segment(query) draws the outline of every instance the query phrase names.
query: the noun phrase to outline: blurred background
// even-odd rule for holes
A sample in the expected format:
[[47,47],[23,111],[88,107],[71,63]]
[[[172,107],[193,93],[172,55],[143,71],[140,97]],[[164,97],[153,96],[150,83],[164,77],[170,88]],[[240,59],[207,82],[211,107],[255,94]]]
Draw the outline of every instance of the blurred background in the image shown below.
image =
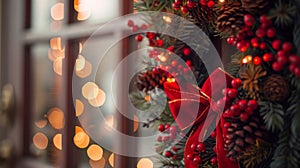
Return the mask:
[[[109,168],[113,167],[120,168],[128,167],[149,168],[153,167],[153,162],[148,158],[135,158],[120,156],[109,151],[95,143],[84,130],[77,118],[88,112],[80,99],[76,99],[73,106],[72,89],[72,81],[73,69],[77,78],[87,78],[91,73],[93,66],[81,53],[83,44],[87,39],[97,28],[113,18],[132,12],[132,0],[21,0],[0,0],[0,7],[0,35],[1,39],[0,44],[1,76],[0,80],[1,96],[0,127],[0,168],[13,167],[29,168],[38,167],[86,168],[85,167]],[[133,39],[127,38],[115,45],[107,54],[109,59],[101,67],[106,70],[98,74],[95,82],[87,83],[82,90],[83,96],[89,98],[90,106],[101,107],[105,101],[105,91],[109,86],[108,81],[113,71],[113,67],[136,46]],[[139,132],[140,127],[137,116],[134,121],[128,120],[120,115],[109,104],[104,107],[103,113],[109,126],[113,127],[126,134],[136,136]],[[112,27],[98,34],[89,42],[93,45],[102,46],[118,37],[118,33],[115,27]],[[126,145],[121,139],[116,146]],[[91,91],[95,94],[91,98],[89,94]],[[97,51],[102,51],[100,46]]]

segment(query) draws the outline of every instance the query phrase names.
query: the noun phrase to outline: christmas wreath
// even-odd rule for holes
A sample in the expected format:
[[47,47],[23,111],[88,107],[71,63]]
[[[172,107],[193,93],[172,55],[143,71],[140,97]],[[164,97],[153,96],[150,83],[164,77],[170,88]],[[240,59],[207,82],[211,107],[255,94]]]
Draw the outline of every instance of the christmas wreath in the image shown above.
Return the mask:
[[[161,167],[180,167],[195,168],[200,167],[239,168],[295,168],[300,167],[300,53],[300,23],[299,0],[217,0],[139,0],[134,2],[135,11],[159,11],[175,14],[185,18],[199,27],[214,41],[227,40],[225,47],[230,48],[234,51],[229,62],[224,62],[225,68],[216,68],[212,73],[208,73],[202,61],[197,55],[195,51],[182,41],[163,34],[149,32],[136,35],[135,39],[139,42],[146,41],[149,46],[154,47],[147,56],[146,61],[149,65],[144,72],[138,74],[133,82],[134,88],[130,96],[133,103],[140,108],[147,108],[159,93],[166,95],[168,99],[168,105],[158,117],[149,120],[144,126],[156,129],[162,134],[157,138],[157,151],[161,156]],[[138,26],[133,20],[128,20],[128,26],[134,31],[160,24],[156,21]],[[181,57],[185,62],[186,66],[182,66],[176,59],[171,59],[155,48],[162,48]],[[186,73],[191,69],[197,81],[197,86],[185,81]],[[181,30],[182,36],[194,32],[185,24]],[[179,117],[179,109],[184,109],[185,117]],[[166,23],[172,21],[166,15],[163,19]],[[224,76],[226,82],[218,82],[220,76]],[[217,84],[212,91],[211,86],[212,81]],[[184,87],[179,87],[179,82],[184,83]],[[171,69],[176,69],[176,73],[172,73]],[[208,113],[210,108],[215,113]],[[185,135],[181,134],[188,129]],[[162,89],[163,93],[156,91]],[[200,137],[205,137],[202,142]]]

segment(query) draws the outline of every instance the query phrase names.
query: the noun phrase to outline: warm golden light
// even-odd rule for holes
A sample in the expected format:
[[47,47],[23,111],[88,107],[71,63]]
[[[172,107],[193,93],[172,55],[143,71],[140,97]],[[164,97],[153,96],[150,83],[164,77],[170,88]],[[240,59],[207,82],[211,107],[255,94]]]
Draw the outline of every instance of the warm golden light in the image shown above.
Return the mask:
[[176,81],[175,78],[167,78],[167,82],[175,82]]
[[150,95],[146,95],[144,99],[146,100],[144,101],[150,102],[151,100],[151,96]]
[[33,138],[33,142],[35,146],[39,149],[43,150],[47,148],[48,144],[48,139],[46,135],[43,133],[39,132],[35,134]]
[[75,104],[76,108],[75,106],[76,111],[75,109],[76,113],[76,117],[80,116],[83,112],[84,110],[84,104],[82,103],[83,102],[78,99],[75,100]]
[[76,72],[77,71],[79,71],[83,70],[85,66],[85,62],[86,62],[84,57],[81,55],[80,54],[76,60],[75,67]]
[[35,124],[38,128],[44,128],[47,124],[48,123],[47,120],[43,119],[42,120],[36,121]]
[[139,120],[137,116],[135,114],[134,116],[134,121],[133,126],[133,130],[135,133],[138,129],[139,124]]
[[51,38],[50,41],[50,48],[54,50],[62,50],[62,46],[61,37],[53,37],[55,38]]
[[172,21],[171,17],[167,16],[163,16],[163,20],[168,24],[172,23]]
[[242,61],[243,64],[247,64],[252,61],[252,56],[248,55],[244,57]]
[[80,132],[84,132],[84,131],[81,127],[77,126],[75,126],[75,134],[79,133]]
[[62,62],[63,58],[56,58],[53,63],[53,69],[56,74],[60,76],[62,75]]
[[92,145],[88,147],[90,148],[87,149],[87,153],[88,157],[92,160],[97,161],[101,159],[103,155],[103,149],[99,146],[95,144]]
[[157,58],[159,58],[161,62],[166,62],[168,59],[168,57],[162,54],[161,54],[157,56],[159,57]]
[[81,131],[81,132],[76,133],[74,137],[73,138],[74,144],[79,148],[85,148],[89,145],[90,139],[89,137],[85,132]]
[[153,168],[153,163],[150,159],[146,158],[141,158],[143,159],[140,159],[137,165],[137,168]]
[[99,93],[99,89],[97,85],[98,84],[96,84],[93,82],[87,82],[82,88],[82,94],[86,99],[91,100],[97,98],[97,97]]
[[224,3],[226,1],[224,0],[219,0],[220,3]]
[[62,134],[56,134],[53,138],[53,143],[54,145],[57,149],[62,150]]
[[63,20],[64,18],[64,3],[60,3],[62,2],[54,4],[51,8],[51,16],[53,20]]
[[83,69],[79,71],[75,71],[77,76],[81,78],[83,78],[87,77],[91,74],[92,70],[92,66],[91,63],[86,60],[85,61],[85,65]]
[[112,153],[109,158],[109,164],[112,166],[110,167],[114,167],[114,153]]
[[61,129],[63,128],[65,123],[64,114],[59,108],[54,108],[50,109],[47,115],[48,116],[48,120],[52,127],[56,129]]
[[90,5],[89,1],[91,0],[74,0],[74,8],[77,12],[81,12],[85,11],[90,10]]
[[77,53],[81,54],[83,46],[82,42],[79,42],[79,52]]
[[107,127],[108,125],[111,129],[114,125],[114,117],[112,116],[107,116],[105,120]]
[[96,98],[89,100],[89,102],[92,106],[97,107],[99,107],[103,105],[106,99],[106,95],[104,91],[100,89],[98,89],[98,93],[96,97]]
[[97,161],[91,160],[89,160],[89,164],[91,167],[92,168],[104,168],[105,166],[105,162],[106,162],[104,158],[102,157],[101,159]]
[[51,52],[53,56],[54,60],[53,58],[53,61],[58,58],[64,58],[65,56],[65,49],[63,48],[61,49],[52,49]]
[[79,12],[77,15],[77,20],[81,21],[86,20],[91,16],[91,10],[86,10],[88,11]]

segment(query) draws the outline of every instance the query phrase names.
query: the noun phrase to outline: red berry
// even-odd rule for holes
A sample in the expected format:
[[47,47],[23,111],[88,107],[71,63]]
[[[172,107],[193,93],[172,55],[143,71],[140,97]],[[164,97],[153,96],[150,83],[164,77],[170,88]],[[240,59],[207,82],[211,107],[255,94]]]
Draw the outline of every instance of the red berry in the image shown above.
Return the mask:
[[235,78],[231,81],[231,85],[232,87],[237,89],[238,88],[242,85],[242,80],[239,78]]
[[270,23],[270,20],[267,15],[263,15],[261,16],[260,17],[260,22],[263,23]]
[[240,115],[240,119],[243,121],[247,121],[249,117],[247,113],[241,113]]
[[199,143],[197,146],[197,150],[201,152],[204,152],[206,148],[206,147],[203,143]]
[[254,32],[252,30],[248,30],[250,31],[247,31],[247,36],[251,37],[254,36]]
[[288,53],[292,51],[291,50],[293,49],[293,44],[289,42],[284,42],[282,45],[282,49],[286,52]]
[[173,133],[174,135],[177,131],[177,127],[176,126],[172,126],[171,125],[170,130],[171,135]]
[[183,71],[184,74],[186,74],[191,70],[188,68],[184,68]]
[[195,7],[195,2],[194,2],[190,0],[188,0],[186,4],[188,8],[192,8]]
[[188,159],[186,160],[193,160],[193,158],[194,158],[192,154],[188,154],[186,158]]
[[245,110],[245,111],[249,116],[253,115],[254,111],[251,107],[247,107]]
[[216,3],[212,0],[211,0],[207,2],[207,6],[210,8],[213,8],[215,4]]
[[253,59],[253,63],[256,65],[260,65],[261,63],[262,62],[260,57],[259,56],[255,56]]
[[278,50],[282,49],[281,48],[281,44],[282,44],[281,40],[274,40],[272,43],[272,45],[273,49]]
[[174,46],[169,46],[167,49],[168,51],[173,52],[174,50]]
[[266,53],[263,55],[263,59],[265,62],[269,62],[273,61],[274,56],[272,56],[274,55],[270,53]]
[[182,50],[182,51],[185,56],[189,56],[191,52],[191,49],[187,47],[184,47]]
[[141,42],[143,40],[143,36],[141,35],[137,35],[135,38],[136,41]]
[[224,103],[225,107],[228,107],[229,104],[230,106],[231,100],[229,97],[225,96],[224,98],[223,96],[223,101],[225,104]]
[[165,142],[169,140],[169,136],[163,136],[162,138],[162,142],[163,141]]
[[129,27],[133,27],[134,25],[134,24],[133,20],[128,20],[128,25]]
[[283,66],[287,64],[288,60],[286,56],[282,55],[279,55],[276,57],[276,61],[282,65]]
[[182,0],[175,0],[175,4],[176,3],[180,5],[182,4]]
[[251,45],[255,48],[259,47],[259,39],[256,37],[255,37],[251,39]]
[[239,40],[240,41],[245,39],[246,35],[245,33],[240,33],[236,35],[237,40]]
[[154,39],[156,36],[157,35],[153,32],[147,32],[146,35],[146,37],[150,39]]
[[289,59],[289,62],[295,64],[296,65],[300,65],[300,57],[295,54],[291,55],[290,55],[288,59]]
[[235,115],[239,115],[240,113],[240,109],[238,105],[235,104],[231,106],[230,109],[233,113]]
[[146,24],[142,24],[141,27],[142,30],[146,30],[148,27]]
[[172,8],[175,10],[180,10],[180,4],[179,4],[175,2],[172,4]]
[[269,28],[267,31],[267,37],[272,38],[274,38],[276,35],[276,29],[272,27],[273,28]]
[[173,156],[173,153],[170,151],[166,151],[165,154],[165,156],[169,158]]
[[191,67],[192,65],[192,61],[191,60],[187,60],[186,63],[187,66]]
[[258,104],[256,100],[249,100],[248,105],[248,107],[253,108],[251,109],[256,110],[258,106]]
[[162,47],[163,45],[163,40],[162,39],[158,39],[156,42],[157,46]]
[[158,136],[157,139],[158,142],[162,142],[162,136]]
[[273,70],[278,72],[282,70],[283,68],[282,64],[278,62],[273,62],[272,66]]
[[247,100],[240,100],[238,103],[239,108],[242,110],[246,109],[247,107]]
[[297,66],[294,64],[290,64],[289,67],[290,72],[294,72],[294,71]]
[[217,159],[218,158],[214,157],[209,161],[214,165],[218,164],[217,163]]
[[178,63],[177,60],[173,60],[171,63],[171,66],[175,67],[175,65],[176,67]]
[[260,28],[256,31],[256,36],[260,38],[263,38],[265,36],[266,32],[264,29]]
[[277,52],[277,56],[280,57],[287,57],[286,52],[282,50],[281,50]]
[[231,45],[234,43],[234,38],[232,37],[228,37],[227,39],[227,43]]
[[191,144],[190,148],[192,148],[190,149],[194,151],[196,148],[197,146],[194,142],[193,144]]
[[246,41],[242,41],[237,43],[237,48],[242,52],[248,51],[246,50],[249,48],[250,44],[250,42]]
[[233,98],[233,99],[237,97],[238,93],[237,89],[229,89],[228,94],[227,92],[228,97]]
[[214,131],[213,130],[210,136],[213,138],[216,138],[216,132]]
[[267,47],[266,43],[265,42],[261,42],[259,47],[260,47],[261,50],[265,50]]
[[158,127],[158,129],[160,132],[164,132],[165,128],[166,127],[162,124],[161,123]]
[[199,165],[201,163],[201,159],[200,156],[195,156],[193,160],[194,164]]
[[294,70],[294,72],[295,76],[300,77],[300,67],[296,67]]
[[203,6],[206,6],[207,4],[207,0],[200,0],[200,4]]
[[222,90],[222,94],[225,96],[226,96],[229,90],[229,88],[225,88]]
[[176,152],[180,149],[174,146],[172,146],[172,150],[175,152]]
[[255,22],[255,20],[253,16],[249,14],[245,14],[247,15],[244,15],[244,23],[248,26],[252,26]]
[[222,108],[224,108],[225,104],[224,100],[222,99],[221,99],[217,101],[217,107]]
[[183,14],[184,14],[188,13],[189,9],[187,6],[181,6],[181,10]]
[[132,32],[137,32],[139,28],[139,27],[135,25],[133,26],[132,27]]
[[170,127],[171,127],[170,124],[165,124],[164,128],[165,128],[166,131],[167,129],[167,132]]
[[229,128],[231,126],[230,122],[226,122],[224,125],[224,128]]

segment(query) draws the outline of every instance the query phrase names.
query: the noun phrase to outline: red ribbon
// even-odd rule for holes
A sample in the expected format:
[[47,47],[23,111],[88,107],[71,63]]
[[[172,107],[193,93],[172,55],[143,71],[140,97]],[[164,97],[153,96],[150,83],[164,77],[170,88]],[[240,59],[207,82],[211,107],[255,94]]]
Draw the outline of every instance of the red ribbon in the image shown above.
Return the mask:
[[[203,85],[202,89],[190,84],[183,84],[183,86],[179,86],[176,82],[166,82],[164,85],[164,90],[166,94],[169,99],[169,107],[172,114],[179,128],[183,130],[197,124],[196,128],[191,134],[186,143],[184,155],[185,167],[190,168],[198,168],[198,165],[187,159],[187,154],[193,153],[190,147],[193,143],[198,143],[207,133],[207,129],[210,124],[216,124],[216,143],[218,166],[220,168],[237,168],[239,167],[237,163],[228,159],[226,155],[228,154],[224,149],[224,143],[223,134],[225,128],[222,127],[224,120],[221,116],[221,112],[218,109],[216,105],[216,101],[222,98],[222,90],[230,84],[232,77],[221,69],[217,68],[208,78]],[[219,117],[220,122],[212,123],[216,121],[216,117]]]

